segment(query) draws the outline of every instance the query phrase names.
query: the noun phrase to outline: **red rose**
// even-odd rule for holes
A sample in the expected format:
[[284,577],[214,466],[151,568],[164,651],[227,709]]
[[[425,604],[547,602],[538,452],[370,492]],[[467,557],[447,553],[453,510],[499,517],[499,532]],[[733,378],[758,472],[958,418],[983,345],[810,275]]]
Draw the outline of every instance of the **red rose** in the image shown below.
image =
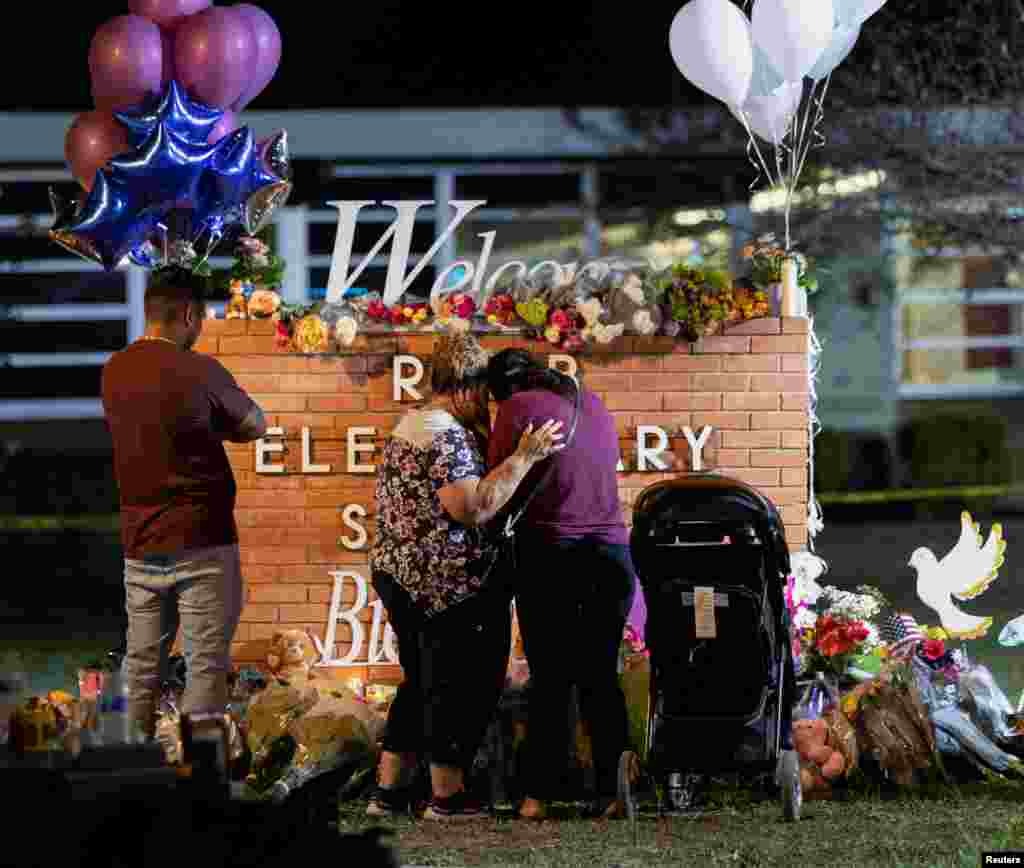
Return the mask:
[[573,324],[569,313],[564,310],[556,310],[551,315],[549,321],[551,325],[556,327],[561,331],[565,331],[571,328]]
[[934,661],[942,657],[945,653],[944,641],[937,639],[928,639],[923,642],[922,647],[922,651],[923,655],[926,659]]
[[388,311],[385,305],[379,300],[374,300],[369,303],[367,310],[367,314],[372,318],[377,319],[386,319],[388,316]]
[[395,305],[389,312],[389,319],[393,325],[402,325],[405,319],[402,307],[399,305]]
[[474,313],[476,309],[475,301],[469,296],[463,295],[453,309],[455,313],[460,319],[469,319]]

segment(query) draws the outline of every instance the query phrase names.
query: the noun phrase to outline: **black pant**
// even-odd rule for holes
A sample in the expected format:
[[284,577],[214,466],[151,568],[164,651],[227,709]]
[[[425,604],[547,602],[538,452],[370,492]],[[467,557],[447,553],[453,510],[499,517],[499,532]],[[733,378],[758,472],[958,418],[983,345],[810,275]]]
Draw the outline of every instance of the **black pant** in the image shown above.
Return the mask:
[[628,546],[608,544],[587,539],[540,543],[524,536],[520,541],[515,582],[516,609],[530,671],[529,718],[525,750],[523,792],[528,796],[543,800],[557,796],[559,782],[566,769],[567,718],[572,686],[577,685],[582,718],[589,724],[594,756],[596,784],[599,796],[612,798],[617,792],[617,771],[620,754],[629,746],[629,727],[626,707],[617,672],[618,655],[634,589],[634,576]]
[[503,689],[511,642],[510,597],[503,593],[483,593],[430,618],[424,618],[409,595],[393,577],[382,573],[373,573],[373,584],[384,605],[397,639],[399,659],[404,677],[389,712],[383,748],[387,752],[423,754],[434,764],[468,771],[493,717]]

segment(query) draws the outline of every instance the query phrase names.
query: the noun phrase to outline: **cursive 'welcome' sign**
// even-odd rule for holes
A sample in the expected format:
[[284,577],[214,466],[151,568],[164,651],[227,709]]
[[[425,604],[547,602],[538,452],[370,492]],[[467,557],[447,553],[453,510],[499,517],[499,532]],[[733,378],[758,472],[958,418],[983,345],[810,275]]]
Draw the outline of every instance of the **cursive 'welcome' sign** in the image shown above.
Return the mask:
[[[338,209],[338,221],[326,296],[328,302],[338,303],[390,239],[392,244],[382,301],[385,305],[393,305],[399,300],[469,214],[487,204],[486,200],[453,200],[449,202],[456,213],[443,232],[410,272],[408,268],[414,227],[420,208],[436,204],[432,200],[383,201],[379,204],[397,209],[396,217],[353,272],[349,274],[357,222],[362,208],[378,204],[374,200],[336,200],[326,203]],[[484,243],[477,264],[461,258],[438,273],[430,294],[432,299],[442,292],[468,291],[474,294],[481,303],[492,291],[504,272],[515,271],[517,278],[534,277],[545,269],[550,269],[556,285],[562,283],[566,275],[575,273],[578,263],[561,264],[547,259],[530,268],[522,261],[507,262],[494,271],[484,283],[484,278],[497,234],[494,230],[478,234]],[[586,265],[581,271],[608,269],[607,263],[593,262]],[[450,275],[460,268],[465,272],[455,283],[449,284]],[[471,282],[471,289],[464,289]]]

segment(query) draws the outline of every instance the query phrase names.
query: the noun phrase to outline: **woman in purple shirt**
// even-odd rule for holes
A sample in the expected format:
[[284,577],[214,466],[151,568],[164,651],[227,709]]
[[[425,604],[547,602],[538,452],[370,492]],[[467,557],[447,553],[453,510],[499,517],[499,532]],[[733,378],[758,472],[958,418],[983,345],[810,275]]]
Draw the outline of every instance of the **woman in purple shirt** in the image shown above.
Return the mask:
[[[619,442],[614,419],[597,396],[583,388],[577,427],[571,444],[548,460],[555,466],[552,475],[530,503],[517,529],[517,560],[513,586],[525,653],[530,667],[529,734],[525,757],[523,817],[542,819],[564,772],[567,717],[572,685],[578,687],[582,715],[591,727],[600,815],[621,817],[624,807],[616,800],[618,760],[629,747],[628,717],[617,674],[618,654],[634,590],[634,577],[617,485]],[[561,420],[566,433],[572,425],[576,387],[571,378],[544,366],[527,352],[511,349],[496,354],[488,364],[487,385],[499,408],[489,444],[489,466],[496,466],[514,452],[522,427],[552,419]],[[532,468],[508,506],[514,512],[546,471],[546,465]]]

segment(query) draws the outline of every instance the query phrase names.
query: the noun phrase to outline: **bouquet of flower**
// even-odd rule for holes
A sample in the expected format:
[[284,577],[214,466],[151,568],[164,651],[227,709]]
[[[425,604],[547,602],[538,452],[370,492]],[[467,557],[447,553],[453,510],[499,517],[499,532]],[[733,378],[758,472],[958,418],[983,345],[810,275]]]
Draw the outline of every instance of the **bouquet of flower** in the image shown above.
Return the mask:
[[662,281],[662,288],[665,293],[665,301],[672,320],[680,324],[682,333],[688,340],[693,341],[717,331],[721,322],[727,319],[736,306],[730,276],[723,271],[694,268],[684,265],[676,265],[671,268],[669,276]]
[[369,302],[366,311],[367,316],[371,319],[398,327],[422,324],[428,317],[430,312],[426,303],[408,304],[399,304],[388,307],[381,300],[377,299]]
[[[783,247],[776,241],[773,232],[758,238],[755,243],[745,246],[741,253],[742,258],[750,263],[750,278],[756,287],[764,288],[782,281],[782,265],[787,256]],[[817,281],[809,274],[807,257],[797,252],[789,254],[797,261],[797,284],[809,294],[817,291]]]
[[257,237],[243,236],[238,240],[235,250],[236,261],[233,267],[227,270],[212,271],[210,277],[213,288],[220,291],[221,295],[227,295],[232,281],[238,281],[258,289],[274,290],[280,286],[283,280],[286,265],[285,261],[271,251],[267,243]]
[[876,673],[886,652],[874,620],[887,603],[878,589],[868,586],[859,586],[856,594],[830,586],[822,588],[814,582],[803,582],[791,576],[785,592],[793,626],[793,650],[798,670],[805,672],[822,672],[836,676],[847,676],[853,670],[866,672],[869,678]]
[[432,301],[436,322],[443,326],[454,325],[453,320],[460,320],[464,324],[470,322],[477,310],[476,300],[468,293],[457,292],[437,297]]
[[573,305],[551,309],[549,313],[542,337],[549,343],[568,352],[579,351],[584,345],[582,332],[586,324],[583,318]]
[[516,321],[516,306],[512,295],[507,293],[499,293],[491,297],[487,302],[484,308],[484,313],[488,323],[492,325],[509,326]]

